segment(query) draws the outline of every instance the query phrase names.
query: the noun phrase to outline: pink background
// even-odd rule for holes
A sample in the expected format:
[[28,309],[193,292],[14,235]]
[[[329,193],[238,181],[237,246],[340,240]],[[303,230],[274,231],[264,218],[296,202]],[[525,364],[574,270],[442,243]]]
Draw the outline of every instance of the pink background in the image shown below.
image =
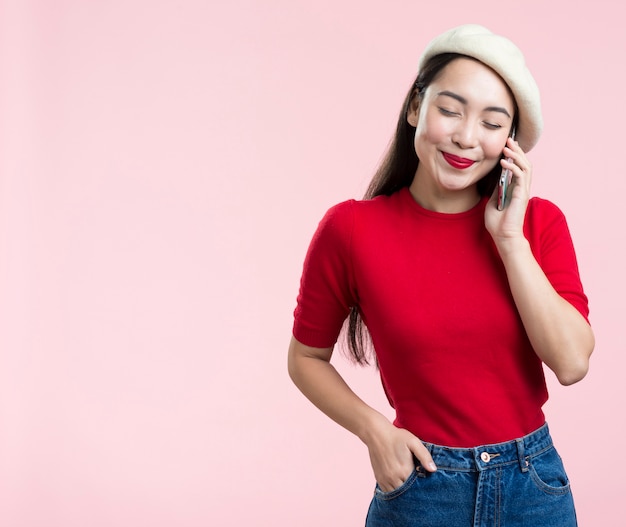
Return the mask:
[[[563,389],[550,377],[552,397],[545,410],[573,482],[581,525],[622,526],[624,479],[609,445],[624,438],[624,313],[625,279],[624,209],[625,37],[618,1],[598,0],[591,4],[567,1],[481,2],[234,0],[227,2],[143,0],[4,0],[0,5],[0,476],[0,524],[9,527],[193,526],[362,526],[374,485],[365,447],[313,408],[290,383],[286,371],[286,353],[302,262],[309,239],[324,211],[335,202],[361,195],[387,143],[422,47],[436,34],[459,23],[476,22],[508,35],[521,46],[542,90],[546,124],[543,139],[530,156],[535,168],[534,193],[555,201],[566,212],[579,256],[581,273],[590,299],[597,344],[590,374],[581,384]],[[338,357],[337,366],[364,399],[388,413],[375,370],[357,370]]]

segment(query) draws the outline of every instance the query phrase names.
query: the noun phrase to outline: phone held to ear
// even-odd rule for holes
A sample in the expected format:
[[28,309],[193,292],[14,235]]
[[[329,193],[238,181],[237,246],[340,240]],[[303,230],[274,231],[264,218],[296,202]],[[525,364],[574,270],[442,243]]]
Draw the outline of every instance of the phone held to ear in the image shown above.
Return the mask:
[[[507,195],[512,176],[511,169],[503,168],[498,182],[498,190],[497,209],[501,211],[504,209],[506,203]],[[511,138],[514,139],[516,130],[513,128],[510,135]],[[511,161],[510,157],[507,161]]]

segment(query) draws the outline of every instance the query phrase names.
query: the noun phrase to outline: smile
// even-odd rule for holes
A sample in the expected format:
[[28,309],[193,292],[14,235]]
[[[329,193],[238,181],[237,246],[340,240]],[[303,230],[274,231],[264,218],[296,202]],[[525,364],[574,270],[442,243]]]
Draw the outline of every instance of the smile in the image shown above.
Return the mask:
[[447,163],[453,167],[461,170],[466,169],[472,166],[476,162],[473,160],[457,156],[444,152],[442,154]]

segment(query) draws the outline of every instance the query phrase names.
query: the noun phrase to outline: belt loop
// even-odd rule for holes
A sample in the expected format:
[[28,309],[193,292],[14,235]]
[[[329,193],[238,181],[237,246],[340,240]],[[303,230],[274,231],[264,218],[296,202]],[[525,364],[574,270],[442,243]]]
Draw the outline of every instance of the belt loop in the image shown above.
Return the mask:
[[525,456],[524,445],[524,440],[525,439],[521,438],[516,440],[517,451],[518,453],[518,458],[521,470],[524,473],[528,471],[528,462]]

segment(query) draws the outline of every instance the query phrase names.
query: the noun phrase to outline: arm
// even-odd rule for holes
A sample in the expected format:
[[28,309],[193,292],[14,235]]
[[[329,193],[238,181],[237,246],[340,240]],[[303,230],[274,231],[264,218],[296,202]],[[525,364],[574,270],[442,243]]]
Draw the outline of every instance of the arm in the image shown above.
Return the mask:
[[556,375],[561,384],[570,385],[582,379],[588,371],[589,359],[594,346],[594,337],[590,326],[579,312],[556,292],[548,280],[532,254],[527,240],[503,240],[497,246],[505,266],[512,294],[527,334],[536,353],[542,360]]
[[436,470],[430,454],[418,438],[406,430],[397,428],[384,416],[369,406],[354,393],[331,364],[332,348],[315,348],[307,346],[292,338],[288,355],[288,368],[290,376],[296,385],[308,399],[324,413],[339,424],[359,437],[368,448],[371,462],[375,477],[383,491],[389,491],[400,486],[414,468],[413,455],[419,460],[424,468],[430,471]]
[[529,243],[523,233],[524,217],[528,203],[532,169],[530,164],[518,144],[509,138],[504,156],[511,158],[512,162],[502,161],[502,166],[513,169],[514,186],[510,205],[502,212],[496,210],[494,195],[486,210],[486,226],[492,236],[504,264],[513,297],[527,334],[536,353],[555,374],[562,384],[569,385],[579,381],[586,375],[594,343],[593,332],[584,317],[554,289],[532,253]]

